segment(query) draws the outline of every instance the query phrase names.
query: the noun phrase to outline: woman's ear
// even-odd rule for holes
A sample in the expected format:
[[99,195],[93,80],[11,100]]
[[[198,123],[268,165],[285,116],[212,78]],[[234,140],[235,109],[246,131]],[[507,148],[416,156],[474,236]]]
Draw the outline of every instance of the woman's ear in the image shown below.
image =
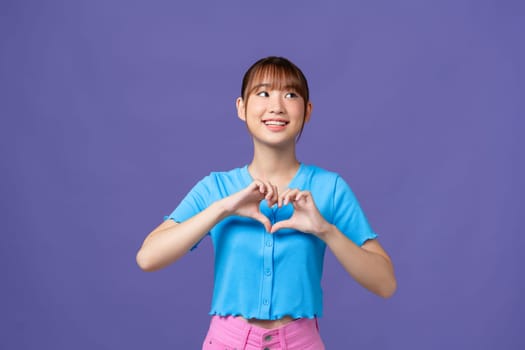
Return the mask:
[[306,106],[305,115],[304,123],[305,121],[305,123],[309,121],[312,112],[313,106],[313,104],[309,101]]
[[236,102],[237,114],[240,120],[246,121],[245,109],[244,102],[241,96],[236,99]]

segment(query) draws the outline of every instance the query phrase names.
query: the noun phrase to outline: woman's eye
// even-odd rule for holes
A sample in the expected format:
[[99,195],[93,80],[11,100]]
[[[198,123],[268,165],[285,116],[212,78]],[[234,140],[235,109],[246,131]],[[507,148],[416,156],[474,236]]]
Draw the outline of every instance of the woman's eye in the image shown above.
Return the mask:
[[293,92],[289,92],[284,96],[287,98],[295,98],[299,96],[295,93]]
[[269,95],[266,91],[261,91],[257,93],[257,96],[266,97],[270,96]]

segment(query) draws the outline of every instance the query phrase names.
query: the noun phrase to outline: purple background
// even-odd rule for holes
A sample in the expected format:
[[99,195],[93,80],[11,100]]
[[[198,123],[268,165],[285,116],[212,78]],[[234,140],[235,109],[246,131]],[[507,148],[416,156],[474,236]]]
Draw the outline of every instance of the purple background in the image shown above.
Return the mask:
[[399,287],[393,299],[384,300],[364,290],[346,275],[331,254],[327,254],[325,277],[325,314],[320,323],[327,349],[524,349],[525,277],[522,271],[524,188],[524,99],[525,93],[524,4],[518,1],[367,1],[307,3],[303,1],[211,1],[207,3],[166,1],[1,1],[0,6],[0,82],[1,230],[0,349],[199,349],[207,327],[212,284],[212,250],[209,240],[176,264],[156,273],[142,273],[135,263],[135,254],[146,234],[168,214],[197,180],[214,170],[226,170],[250,162],[251,144],[244,126],[236,117],[233,100],[238,96],[242,74],[254,60],[267,55],[284,55],[298,64],[309,78],[315,110],[299,144],[299,159],[339,172],[350,184],[395,264]]

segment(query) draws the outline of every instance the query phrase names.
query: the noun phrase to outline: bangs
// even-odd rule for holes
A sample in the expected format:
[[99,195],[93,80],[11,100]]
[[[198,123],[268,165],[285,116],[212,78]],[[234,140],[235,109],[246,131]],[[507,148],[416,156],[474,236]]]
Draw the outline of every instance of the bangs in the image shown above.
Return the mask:
[[292,90],[302,97],[304,99],[305,103],[309,101],[309,96],[307,83],[302,73],[297,68],[292,65],[286,64],[277,64],[274,62],[269,62],[265,64],[262,64],[250,71],[246,78],[245,85],[242,98],[246,100],[251,93],[263,84],[268,85],[270,89],[285,90]]

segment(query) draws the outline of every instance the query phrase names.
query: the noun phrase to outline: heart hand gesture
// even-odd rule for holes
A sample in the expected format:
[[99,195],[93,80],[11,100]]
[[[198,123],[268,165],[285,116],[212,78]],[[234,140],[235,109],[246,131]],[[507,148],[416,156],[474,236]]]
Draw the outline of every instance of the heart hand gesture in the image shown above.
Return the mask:
[[277,187],[269,182],[265,182],[260,180],[255,180],[248,186],[242,190],[224,199],[224,203],[226,210],[229,215],[235,215],[247,217],[255,219],[263,224],[267,232],[270,232],[271,228],[271,224],[268,218],[260,212],[259,205],[262,200],[266,199],[269,207],[273,206],[278,200],[278,192]]
[[317,236],[321,236],[326,231],[329,224],[322,216],[315,204],[312,196],[309,191],[301,191],[297,189],[288,189],[278,197],[278,206],[280,207],[291,202],[294,208],[294,213],[289,219],[278,222],[273,225],[270,232],[274,233],[280,229],[285,228],[295,229],[299,231],[313,234]]

